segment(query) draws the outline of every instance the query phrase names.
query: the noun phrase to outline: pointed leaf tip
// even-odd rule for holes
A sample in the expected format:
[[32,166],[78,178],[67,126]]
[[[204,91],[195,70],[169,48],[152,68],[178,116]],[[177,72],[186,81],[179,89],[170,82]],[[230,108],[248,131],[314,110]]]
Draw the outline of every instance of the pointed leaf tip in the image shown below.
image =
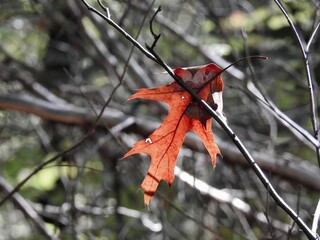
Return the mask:
[[144,194],[144,202],[145,206],[149,206],[150,202],[153,198],[154,196],[154,192],[149,192],[145,191]]
[[[141,89],[127,100],[138,98],[161,101],[167,103],[170,109],[168,114],[159,128],[154,131],[150,136],[134,144],[133,148],[125,154],[123,158],[127,157],[133,154],[144,153],[150,155],[151,159],[151,163],[146,176],[141,186],[144,191],[144,203],[148,207],[161,180],[164,180],[170,186],[174,179],[174,171],[177,157],[185,137],[188,131],[194,131],[201,139],[211,157],[213,168],[216,164],[216,156],[221,153],[214,141],[211,124],[212,119],[198,103],[193,101],[192,96],[176,83],[173,83],[150,89]],[[220,74],[215,75],[222,70],[214,64],[210,64],[199,68],[178,68],[173,71],[194,90],[203,99],[209,104],[217,104],[219,112],[222,110],[222,93],[216,95],[220,98],[213,98],[212,94],[215,92],[222,92],[223,88],[223,82]]]

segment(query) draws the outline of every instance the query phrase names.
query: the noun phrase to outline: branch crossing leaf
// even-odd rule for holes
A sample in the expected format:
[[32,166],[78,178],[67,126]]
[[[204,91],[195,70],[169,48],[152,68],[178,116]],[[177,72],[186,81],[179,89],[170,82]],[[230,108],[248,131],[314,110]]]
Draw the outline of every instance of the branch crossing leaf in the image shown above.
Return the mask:
[[[214,136],[212,132],[212,119],[202,107],[194,100],[191,95],[175,82],[155,88],[149,89],[141,89],[129,98],[129,100],[139,98],[160,101],[169,105],[169,112],[160,127],[153,132],[149,137],[134,144],[133,148],[122,157],[125,158],[134,154],[144,153],[151,156],[151,164],[147,174],[141,186],[144,191],[144,201],[147,206],[154,195],[154,194],[161,180],[166,181],[170,186],[174,179],[174,169],[179,151],[186,135],[188,131],[193,131],[199,136],[211,157],[213,168],[216,164],[216,156],[221,153],[214,141]],[[220,72],[222,70],[214,64],[209,64],[201,67],[183,68],[174,69],[174,73],[184,81],[203,99],[218,112],[222,114],[222,97],[223,83]]]

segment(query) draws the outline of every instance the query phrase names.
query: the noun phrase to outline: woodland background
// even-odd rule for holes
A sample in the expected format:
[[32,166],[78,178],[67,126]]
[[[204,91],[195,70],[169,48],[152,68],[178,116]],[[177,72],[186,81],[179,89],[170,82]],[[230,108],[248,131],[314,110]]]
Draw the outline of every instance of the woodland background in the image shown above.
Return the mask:
[[[306,238],[284,211],[277,206],[229,138],[217,124],[213,126],[216,141],[224,158],[219,160],[214,171],[209,157],[198,137],[189,133],[176,164],[184,174],[177,176],[171,187],[161,184],[149,208],[143,205],[143,192],[139,187],[149,166],[148,156],[139,155],[123,160],[119,160],[135,141],[145,138],[158,126],[167,113],[167,107],[156,102],[139,100],[127,102],[127,98],[139,88],[159,86],[172,81],[162,69],[135,48],[129,59],[132,44],[100,18],[88,11],[80,0],[1,0],[0,8],[0,200],[39,165],[59,153],[60,157],[37,173],[13,196],[0,207],[0,239],[248,239],[302,239]],[[298,43],[286,19],[273,1],[247,0],[183,1],[138,0],[118,1],[107,0],[103,3],[109,7],[111,18],[142,44],[154,42],[149,27],[149,21],[160,4],[162,9],[153,22],[155,31],[162,34],[155,50],[172,68],[207,64],[213,62],[222,67],[240,58],[251,55],[266,55],[270,59],[243,61],[222,76],[225,82],[224,99],[224,111],[230,125],[238,135],[282,197],[297,212],[307,225],[311,226],[320,191],[320,173],[314,146],[281,121],[261,103],[248,87],[250,82],[257,87],[286,115],[313,135],[310,113],[310,105],[305,66]],[[308,40],[320,18],[320,2],[316,0],[294,1],[282,1],[304,39]],[[320,39],[315,37],[309,55],[316,93],[316,100],[319,105],[318,88],[320,76]],[[109,98],[108,105],[94,133],[84,138]],[[79,146],[66,154],[62,153],[80,141]],[[113,90],[120,81],[121,85],[113,95]],[[93,6],[100,8],[95,1],[89,1]]]

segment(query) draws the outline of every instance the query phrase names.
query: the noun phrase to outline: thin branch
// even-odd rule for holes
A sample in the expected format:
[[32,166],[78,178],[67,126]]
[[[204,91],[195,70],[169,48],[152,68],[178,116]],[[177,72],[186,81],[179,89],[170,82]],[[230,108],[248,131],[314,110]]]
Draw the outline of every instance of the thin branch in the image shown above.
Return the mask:
[[214,230],[209,226],[203,222],[201,222],[196,218],[191,215],[186,211],[180,208],[169,200],[167,197],[163,196],[161,196],[166,202],[167,203],[174,209],[185,217],[193,221],[197,224],[204,229],[208,231],[213,235],[214,239],[218,240],[222,240],[222,239],[218,234],[216,230]]
[[[297,205],[296,209],[298,210],[296,210],[299,215],[300,202],[301,196],[301,189],[299,185],[298,187],[297,201]],[[289,240],[291,236],[296,224],[295,224],[294,220],[292,224],[292,225],[289,230],[287,234],[287,240]]]
[[[163,227],[161,223],[155,219],[150,219],[150,215],[134,209],[123,207],[118,207],[110,206],[103,208],[98,207],[94,206],[84,205],[86,206],[75,206],[77,211],[81,214],[107,217],[116,213],[126,216],[131,218],[140,219],[142,224],[147,228],[154,232],[160,232]],[[41,204],[35,203],[31,205],[39,212],[43,215],[47,215],[51,216],[55,221],[59,221],[63,220],[67,225],[67,219],[60,216],[62,211],[60,206],[46,205],[45,209]],[[72,206],[68,203],[63,203],[63,212],[67,212],[71,210]],[[55,215],[59,215],[61,219],[56,219]]]
[[[273,187],[253,158],[238,137],[222,118],[203,100],[182,80],[174,74],[171,68],[165,64],[159,56],[152,49],[148,48],[149,52],[144,48],[133,38],[119,26],[109,17],[104,15],[89,5],[87,3],[85,0],[81,0],[87,7],[91,11],[95,13],[101,17],[106,21],[113,27],[122,34],[132,43],[137,46],[139,50],[152,60],[156,62],[160,65],[173,77],[176,82],[180,85],[209,113],[221,126],[233,141],[238,148],[251,166],[258,177],[270,194],[275,201],[299,226],[302,229],[309,239],[316,239],[316,236],[307,226],[301,219],[279,195]],[[99,116],[102,116],[103,111],[101,111]]]
[[[222,67],[229,65],[230,63],[225,60],[211,51],[205,46],[201,46],[197,43],[196,39],[191,36],[186,34],[184,30],[180,26],[175,24],[167,19],[159,15],[155,20],[165,27],[173,34],[188,44],[189,46],[194,48],[207,60],[215,63]],[[277,108],[276,114],[273,113],[281,123],[293,133],[302,143],[306,144],[304,139],[308,141],[313,144],[315,148],[319,148],[320,144],[311,134],[301,127],[291,119],[283,112]],[[237,68],[233,67],[227,70],[228,74],[241,81],[245,80],[245,74]],[[273,107],[269,107],[267,102],[261,99],[261,96],[263,99],[263,95],[255,86],[254,89],[250,88],[250,92],[255,96],[259,96],[260,100],[265,104],[261,105],[267,109],[267,110],[272,112]],[[144,9],[140,6],[136,5],[131,6],[140,11],[145,13],[146,9]],[[308,144],[306,145],[309,147],[312,145]],[[289,122],[287,123],[287,119]]]
[[307,53],[309,53],[310,47],[313,42],[314,39],[317,34],[320,27],[320,23],[319,21],[313,32],[312,33],[312,34],[307,44],[305,49]]
[[90,129],[87,132],[78,142],[73,145],[68,149],[59,153],[50,159],[44,162],[37,166],[34,170],[15,186],[15,188],[3,198],[0,202],[0,207],[10,198],[11,198],[14,193],[18,192],[23,185],[37,173],[43,169],[43,168],[59,159],[63,156],[75,150],[79,147],[91,137],[94,135],[95,131],[98,126],[101,119],[105,110],[111,101],[115,92],[120,86],[122,82],[123,81],[120,81],[104,104]]
[[243,229],[246,234],[246,238],[252,240],[257,240],[257,236],[256,238],[255,234],[252,229],[248,221],[244,215],[244,214],[237,210],[234,210],[235,214],[239,220],[240,224],[241,224]]
[[109,20],[111,18],[109,10],[110,9],[103,4],[102,3],[100,0],[98,0],[98,3],[103,10],[105,11],[106,15],[106,16]]
[[[35,115],[47,120],[53,121],[66,124],[86,125],[94,123],[98,109],[94,110],[82,107],[78,107],[70,104],[66,105],[54,104],[37,98],[24,96],[11,95],[0,95],[0,109],[6,109],[12,111],[17,111]],[[319,169],[315,166],[309,163],[302,163],[306,160],[297,159],[288,165],[286,159],[281,156],[271,156],[261,153],[255,153],[254,157],[262,169],[272,171],[272,173],[289,180],[293,180],[308,188],[318,191],[320,191],[320,175]],[[117,134],[120,130],[129,126],[134,126],[133,132],[147,135],[155,130],[161,124],[156,120],[149,120],[142,117],[133,116],[126,114],[119,110],[107,107],[104,112],[99,123],[99,127],[109,127],[111,133]],[[224,141],[220,141],[217,135],[216,137],[221,151],[224,152],[224,158],[232,164],[238,164],[246,167],[249,165],[234,146]],[[199,139],[193,135],[187,135],[184,144],[194,151],[205,152],[205,148],[199,143]]]
[[[271,100],[261,93],[252,82],[248,82],[248,83],[247,87],[251,94],[268,110],[285,126],[303,143],[309,147],[313,145],[316,149],[320,148],[320,144],[310,133],[300,126],[290,118],[277,107]],[[309,141],[312,145],[308,144]],[[306,139],[308,142],[305,142]]]
[[[313,39],[314,39],[319,27],[319,22],[312,34],[308,43],[305,42],[299,33],[296,27],[288,13],[285,8],[282,4],[280,0],[274,0],[277,5],[282,12],[284,16],[285,16],[299,43],[300,49],[302,53],[304,60],[306,73],[307,77],[307,81],[309,92],[310,103],[311,121],[313,126],[314,136],[317,141],[319,141],[319,127],[317,111],[317,106],[315,94],[314,89],[314,85],[310,66],[309,57],[309,48]],[[320,151],[317,147],[316,151],[319,168],[320,168]]]
[[312,228],[311,228],[314,233],[318,232],[317,231],[320,218],[320,199],[319,199],[314,215],[313,221],[312,224]]
[[[174,170],[175,176],[181,181],[198,191],[204,196],[208,196],[214,200],[222,204],[227,204],[237,213],[241,212],[242,214],[252,216],[260,222],[264,224],[269,224],[266,218],[261,216],[265,215],[261,212],[254,212],[250,205],[241,199],[233,196],[226,191],[215,188],[203,181],[193,176],[187,172],[176,166]],[[280,222],[275,220],[271,223],[274,228],[278,230],[285,232],[290,226],[286,224]]]
[[219,124],[232,140],[233,142],[238,148],[242,154],[246,159],[260,180],[276,203],[294,220],[305,233],[309,239],[315,239],[316,237],[315,235],[308,227],[304,222],[297,214],[280,196],[269,181],[261,169],[257,164],[254,159],[234,132],[222,118],[202,99],[187,85],[186,86],[185,82],[175,75],[171,68],[164,63],[163,61],[152,49],[148,48],[158,61],[159,64],[172,76],[177,83],[185,89],[195,100],[199,102],[202,106]]
[[240,62],[245,60],[254,59],[261,59],[266,60],[269,58],[266,56],[261,56],[257,55],[259,56],[247,56],[239,59],[231,63],[220,71],[221,72],[216,73],[212,78],[205,82],[198,88],[197,93],[199,93],[206,85],[215,80],[218,76],[227,71],[235,65]]
[[153,61],[157,62],[156,61],[155,57],[148,51],[138,42],[129,34],[122,28],[111,19],[109,13],[109,17],[103,14],[96,9],[90,5],[88,4],[86,0],[81,0],[88,9],[90,11],[98,15],[114,28],[120,33],[133,44],[147,57]]
[[275,2],[278,6],[281,11],[287,20],[296,37],[296,38],[298,41],[303,54],[304,55],[305,55],[304,48],[305,44],[306,45],[305,41],[301,38],[299,33],[296,27],[291,18],[287,12],[285,8],[281,2],[281,0],[274,0]]
[[161,6],[160,5],[152,17],[149,23],[151,24],[149,24],[150,26],[150,31],[154,39],[154,42],[152,44],[151,49],[154,49],[155,48],[157,43],[161,36],[160,32],[159,34],[156,34],[153,29],[153,24],[154,20],[157,15],[161,10]]
[[267,194],[266,199],[266,207],[265,214],[268,224],[268,229],[270,233],[271,237],[271,239],[275,239],[275,236],[272,225],[272,221],[270,221],[269,212],[269,194]]
[[[39,215],[33,208],[20,194],[16,193],[12,196],[12,201],[16,208],[20,209],[26,218],[30,219],[37,229],[39,229],[39,232],[47,238],[45,239],[56,239],[55,237],[51,235],[45,227],[45,223]],[[13,187],[0,175],[0,191],[6,194],[10,193],[12,191]]]
[[[129,61],[131,58],[135,45],[134,45],[131,50],[127,60],[121,76],[120,77],[119,82],[114,88],[109,97],[105,102],[99,113],[96,117],[94,122],[90,129],[88,131],[80,141],[76,143],[68,149],[64,151],[57,154],[57,155],[46,161],[37,166],[31,173],[20,182],[19,182],[13,190],[4,197],[5,198],[0,201],[0,207],[15,193],[19,191],[22,186],[33,176],[40,171],[46,166],[54,162],[60,158],[61,157],[71,152],[76,149],[80,146],[95,133],[96,128],[97,128],[105,110],[110,103],[113,98],[114,95],[120,86],[122,85],[125,73],[128,66]],[[145,17],[142,22],[139,30],[137,34],[137,38],[138,37],[141,31],[144,22],[146,17]],[[107,15],[108,19],[110,19],[110,15]],[[131,38],[135,41],[131,36],[129,37]],[[108,14],[108,11],[105,12]],[[101,6],[104,6],[101,4],[100,2]]]
[[42,85],[37,81],[34,78],[30,72],[31,72],[31,70],[27,71],[22,70],[18,70],[13,67],[8,66],[2,63],[0,63],[0,79],[4,79],[17,80],[27,89],[36,96],[42,97],[41,98],[51,102],[63,104],[64,105],[68,103],[63,99],[57,96]]

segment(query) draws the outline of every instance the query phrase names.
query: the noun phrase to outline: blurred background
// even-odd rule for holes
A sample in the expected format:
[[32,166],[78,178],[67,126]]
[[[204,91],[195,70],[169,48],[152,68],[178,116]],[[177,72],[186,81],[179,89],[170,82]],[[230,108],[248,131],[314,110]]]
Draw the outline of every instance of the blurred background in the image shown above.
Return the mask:
[[[57,159],[32,176],[17,193],[0,206],[0,239],[264,239],[307,239],[285,212],[278,207],[227,135],[217,124],[213,124],[215,139],[223,155],[213,170],[210,158],[199,139],[193,133],[189,133],[177,160],[176,179],[170,188],[162,182],[149,207],[143,205],[143,192],[139,187],[149,167],[149,156],[139,155],[120,160],[135,142],[145,138],[156,129],[167,114],[167,107],[157,102],[141,100],[125,101],[138,88],[159,86],[172,81],[161,68],[135,48],[131,56],[132,44],[102,19],[86,9],[80,0],[2,0],[0,6],[0,201],[39,165],[61,153]],[[320,174],[315,148],[296,128],[302,127],[313,136],[306,71],[300,47],[285,17],[273,1],[247,0],[183,1],[134,0],[118,1],[105,0],[104,4],[109,8],[111,18],[144,46],[154,41],[148,24],[159,4],[163,8],[153,21],[154,32],[162,34],[155,50],[171,68],[201,65],[213,62],[222,68],[243,57],[254,55],[268,56],[270,60],[248,59],[236,64],[234,68],[224,74],[224,111],[230,126],[238,135],[281,196],[300,216],[307,225],[311,226],[320,191]],[[319,0],[298,1],[287,0],[283,3],[304,40],[308,40],[320,19]],[[318,87],[320,76],[320,39],[316,35],[310,47],[309,57],[318,104]],[[85,137],[104,105],[108,105],[93,135]],[[95,0],[88,2],[104,13]],[[78,147],[64,154],[69,149],[78,143]],[[280,120],[280,111],[287,119]],[[288,119],[297,124],[288,126]]]

